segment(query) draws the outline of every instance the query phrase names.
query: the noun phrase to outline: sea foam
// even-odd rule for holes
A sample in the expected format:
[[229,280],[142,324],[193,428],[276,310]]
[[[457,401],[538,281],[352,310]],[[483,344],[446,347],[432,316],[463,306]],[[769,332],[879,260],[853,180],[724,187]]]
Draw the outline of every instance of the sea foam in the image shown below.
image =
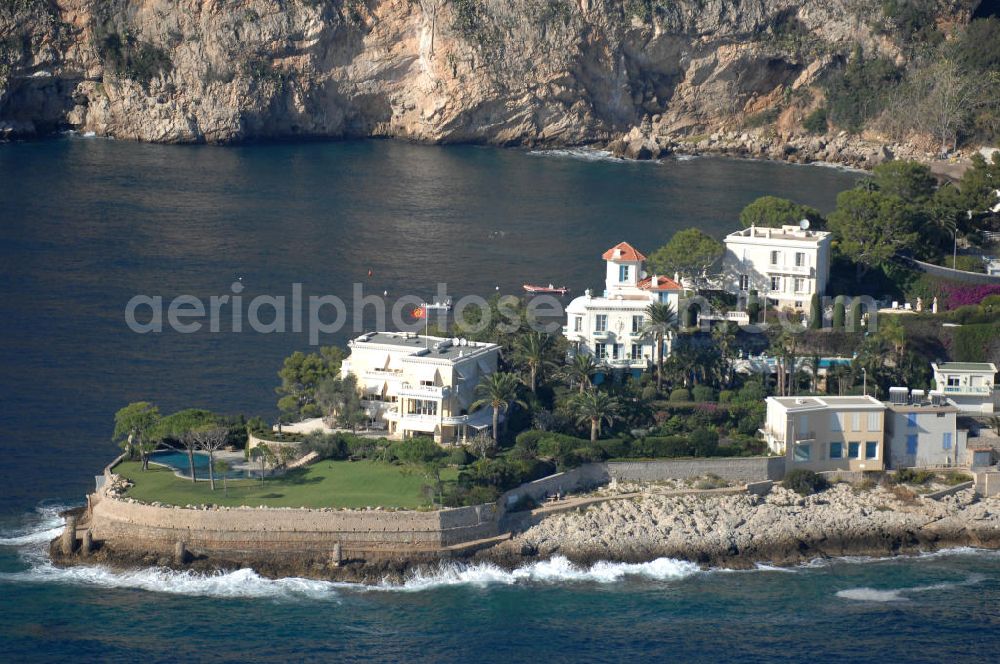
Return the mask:
[[484,587],[492,585],[513,585],[523,583],[536,583],[551,584],[580,582],[601,583],[615,583],[627,577],[638,577],[657,580],[682,579],[701,571],[697,564],[666,558],[661,558],[645,563],[632,564],[600,561],[588,567],[577,566],[561,555],[549,559],[536,562],[508,571],[488,563],[469,565],[458,563],[447,563],[429,572],[416,572],[401,585],[384,583],[379,587],[384,590],[417,591],[446,586],[467,585],[477,587]]

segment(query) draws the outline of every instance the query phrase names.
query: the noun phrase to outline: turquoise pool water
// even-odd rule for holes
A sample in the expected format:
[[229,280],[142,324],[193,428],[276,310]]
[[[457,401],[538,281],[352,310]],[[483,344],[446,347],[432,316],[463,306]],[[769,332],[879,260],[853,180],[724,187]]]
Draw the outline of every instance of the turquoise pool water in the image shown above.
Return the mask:
[[[186,451],[166,450],[154,452],[149,459],[151,463],[167,466],[179,472],[183,477],[191,478],[191,465]],[[201,452],[195,452],[193,456],[196,475],[198,480],[209,480],[209,458],[207,453]],[[231,469],[224,473],[215,472],[215,478],[220,479],[224,475],[229,479],[244,479],[256,476],[251,471]]]

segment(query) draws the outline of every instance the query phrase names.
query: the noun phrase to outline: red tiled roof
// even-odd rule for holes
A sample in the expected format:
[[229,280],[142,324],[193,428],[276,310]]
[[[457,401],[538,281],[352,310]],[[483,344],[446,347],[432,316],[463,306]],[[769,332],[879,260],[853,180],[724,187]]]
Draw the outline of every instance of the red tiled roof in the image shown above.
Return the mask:
[[658,291],[662,291],[683,290],[683,287],[674,280],[664,276],[657,276],[657,282],[654,286],[652,282],[652,277],[648,277],[639,281],[638,285],[639,289]]
[[603,260],[640,261],[644,261],[647,257],[626,242],[622,242],[606,251],[602,256]]

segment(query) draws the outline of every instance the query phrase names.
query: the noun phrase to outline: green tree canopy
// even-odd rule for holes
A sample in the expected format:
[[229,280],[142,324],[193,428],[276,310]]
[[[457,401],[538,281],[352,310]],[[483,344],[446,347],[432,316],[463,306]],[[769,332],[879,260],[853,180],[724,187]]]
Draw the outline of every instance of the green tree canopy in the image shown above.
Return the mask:
[[753,201],[744,208],[740,215],[740,222],[745,229],[751,226],[779,228],[783,225],[798,225],[801,220],[808,219],[815,228],[822,226],[824,220],[820,212],[812,207],[801,205],[791,200],[773,196],[763,196]]
[[837,209],[829,216],[829,225],[838,241],[841,252],[861,267],[872,268],[885,264],[901,250],[912,248],[917,240],[917,234],[912,231],[911,210],[900,198],[861,188],[857,188],[839,193],[837,199]]
[[722,256],[724,249],[722,243],[697,228],[690,228],[676,232],[669,242],[655,251],[649,258],[647,262],[650,270],[660,275],[672,276],[675,272],[692,279],[702,277],[711,266]]
[[339,426],[354,430],[368,418],[361,401],[359,388],[354,374],[342,378],[338,376],[325,378],[320,383],[316,391],[316,399],[318,404],[323,410],[323,414]]
[[156,445],[156,430],[160,421],[160,413],[157,407],[147,402],[133,402],[117,411],[115,415],[115,426],[113,436],[113,440],[119,443],[126,454],[131,456],[138,452],[140,456],[143,470],[148,469],[148,457]]
[[320,383],[325,379],[339,375],[344,353],[338,346],[320,347],[318,352],[306,354],[298,350],[285,359],[282,369],[277,372],[282,384],[275,390],[281,397],[278,402],[279,410],[286,416],[291,418],[317,416],[319,412],[316,402],[316,391]]
[[906,203],[922,204],[929,200],[934,194],[937,188],[937,183],[928,166],[914,161],[894,160],[877,165],[873,170],[873,182],[880,193],[889,196],[896,196]]

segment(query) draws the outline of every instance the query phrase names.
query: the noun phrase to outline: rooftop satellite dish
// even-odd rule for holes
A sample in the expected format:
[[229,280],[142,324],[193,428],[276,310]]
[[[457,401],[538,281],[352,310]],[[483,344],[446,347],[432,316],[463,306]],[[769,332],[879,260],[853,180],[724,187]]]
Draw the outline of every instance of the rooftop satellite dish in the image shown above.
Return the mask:
[[810,221],[807,219],[802,219],[799,223],[800,228],[803,230],[807,230],[810,226]]

